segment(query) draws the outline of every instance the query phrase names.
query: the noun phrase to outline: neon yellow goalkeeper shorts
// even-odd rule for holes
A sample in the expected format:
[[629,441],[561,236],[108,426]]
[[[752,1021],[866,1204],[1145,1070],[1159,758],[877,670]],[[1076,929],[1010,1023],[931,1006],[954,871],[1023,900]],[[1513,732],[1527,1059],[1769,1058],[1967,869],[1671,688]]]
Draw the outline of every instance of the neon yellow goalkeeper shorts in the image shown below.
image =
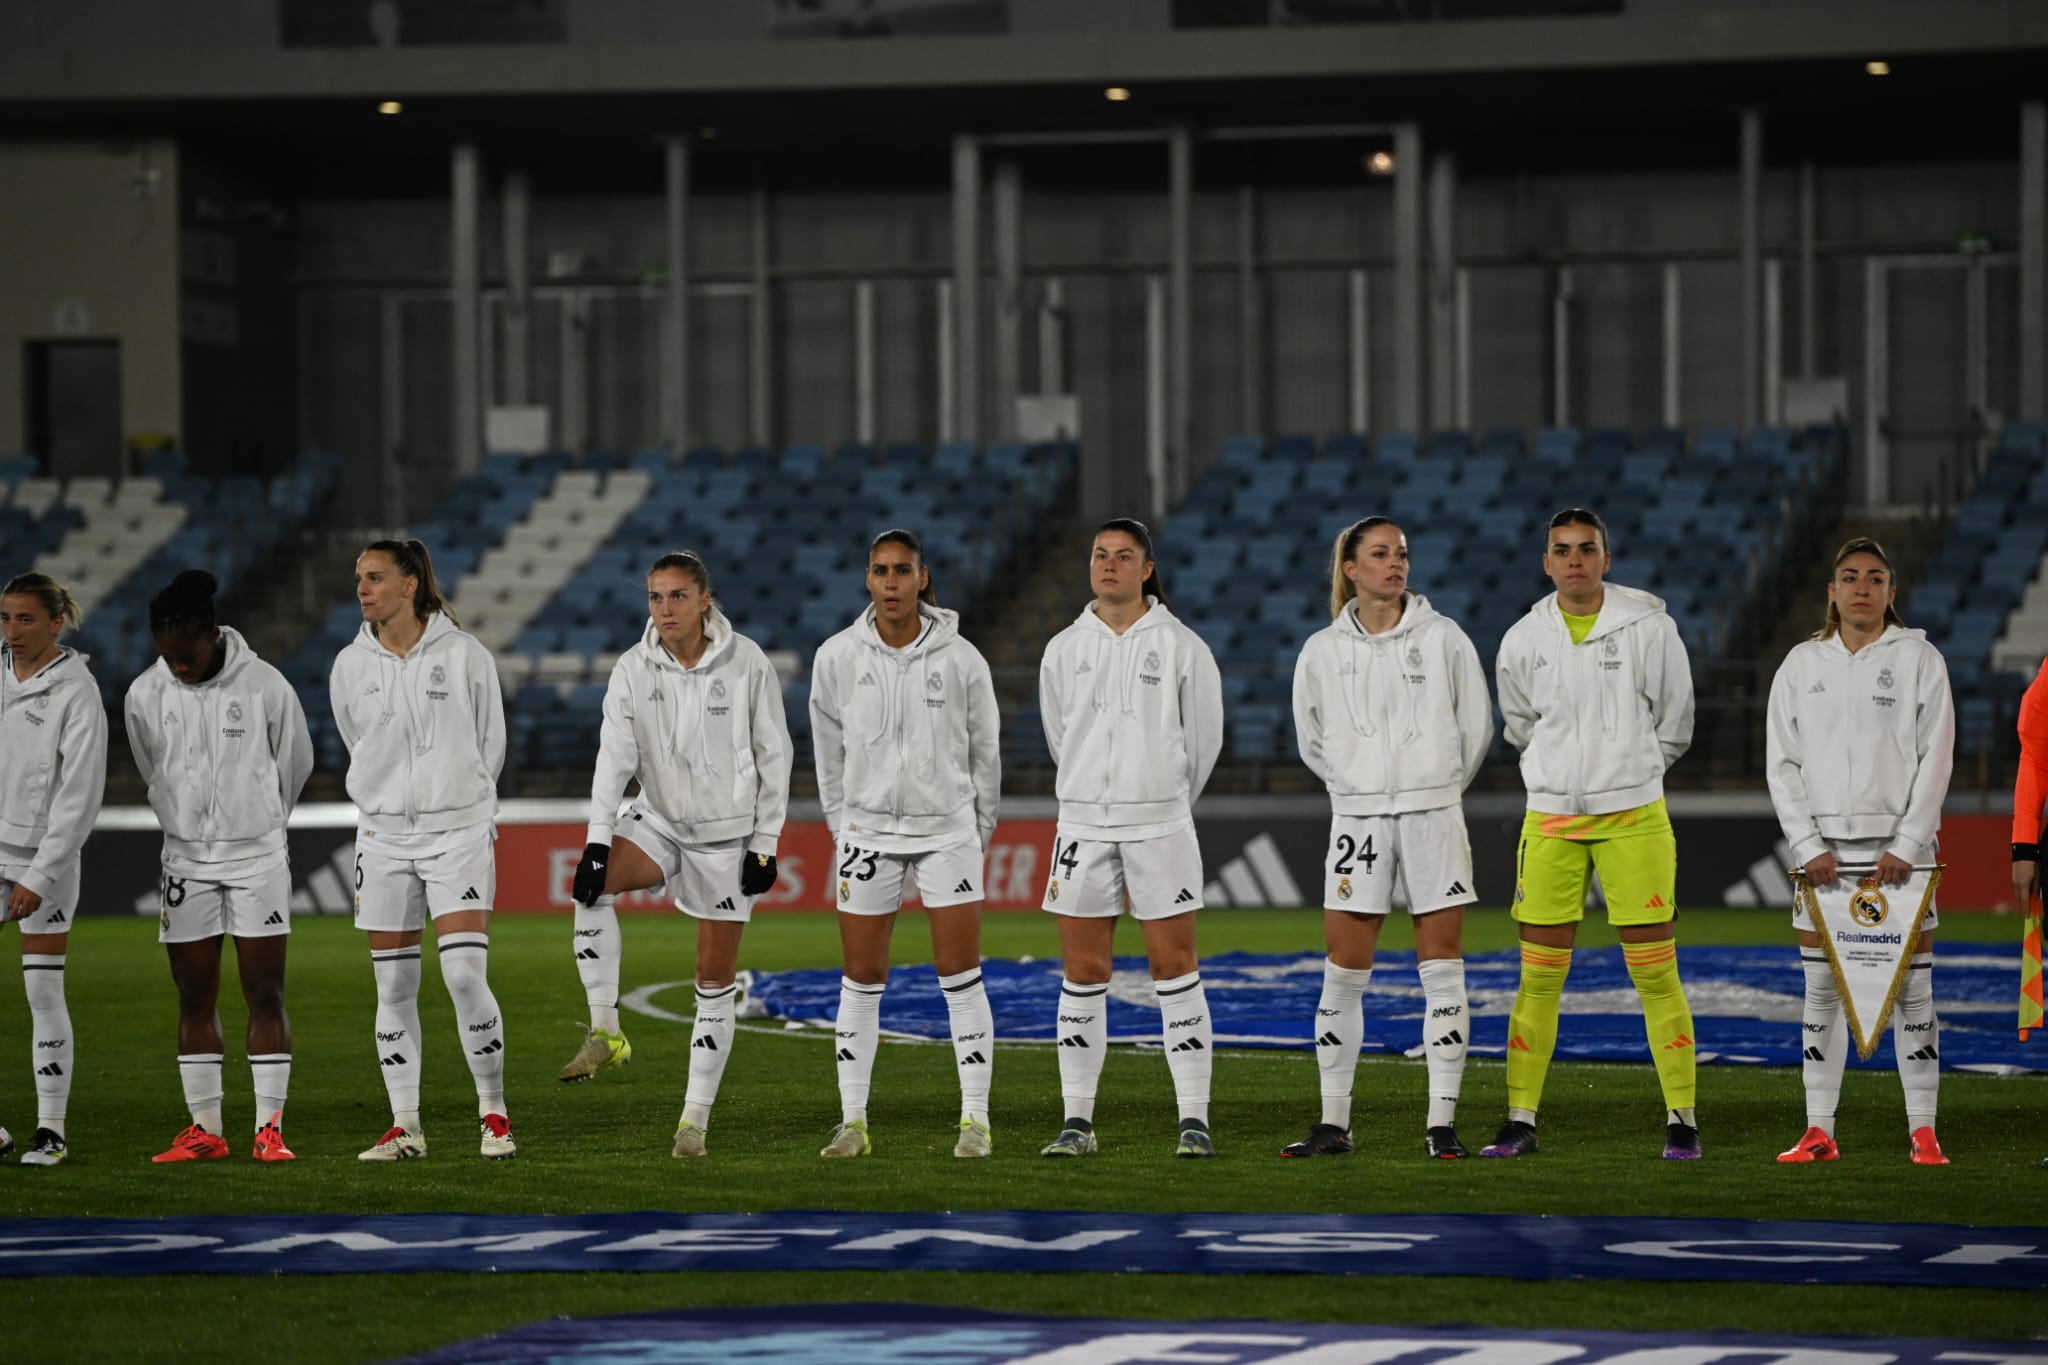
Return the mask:
[[1516,888],[1512,912],[1517,921],[1540,925],[1574,924],[1582,919],[1592,873],[1597,869],[1610,923],[1619,926],[1662,924],[1675,917],[1676,843],[1663,799],[1644,806],[1602,816],[1563,816],[1528,812],[1518,846]]

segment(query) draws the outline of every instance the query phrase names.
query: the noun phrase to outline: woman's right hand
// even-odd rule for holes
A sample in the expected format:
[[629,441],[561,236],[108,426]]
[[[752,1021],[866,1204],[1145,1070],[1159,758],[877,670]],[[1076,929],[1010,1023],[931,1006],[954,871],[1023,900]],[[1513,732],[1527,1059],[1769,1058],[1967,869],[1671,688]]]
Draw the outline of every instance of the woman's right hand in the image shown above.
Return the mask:
[[2012,884],[2014,889],[2016,909],[2023,914],[2030,913],[2034,901],[2041,891],[2039,872],[2040,865],[2038,861],[2014,861],[2011,866]]
[[1804,865],[1804,870],[1810,882],[1816,886],[1824,886],[1834,884],[1839,875],[1837,858],[1831,850],[1817,856]]

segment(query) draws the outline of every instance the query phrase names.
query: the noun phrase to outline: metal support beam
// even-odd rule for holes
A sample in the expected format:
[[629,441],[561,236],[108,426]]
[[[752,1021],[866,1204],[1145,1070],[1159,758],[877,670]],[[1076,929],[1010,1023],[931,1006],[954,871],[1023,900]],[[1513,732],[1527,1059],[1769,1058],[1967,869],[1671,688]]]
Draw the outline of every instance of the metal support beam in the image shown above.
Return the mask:
[[[1167,498],[1176,501],[1192,483],[1193,463],[1191,332],[1192,328],[1192,208],[1193,138],[1189,127],[1173,128],[1169,143],[1169,267],[1170,271],[1169,346],[1170,367]],[[1164,508],[1155,508],[1155,515],[1163,520]]]
[[479,332],[481,320],[479,246],[480,194],[479,156],[475,144],[459,143],[451,151],[451,287],[453,308],[451,385],[452,421],[451,467],[458,475],[471,473],[480,466],[482,451],[481,377]]
[[855,403],[854,428],[856,442],[871,445],[877,440],[874,281],[861,279],[854,286],[854,373]]
[[1455,239],[1456,163],[1452,156],[1439,155],[1429,163],[1428,220],[1429,256],[1427,289],[1429,321],[1429,418],[1431,427],[1446,428],[1456,423],[1456,279],[1457,265]]
[[1989,391],[1989,361],[1987,269],[1982,255],[1970,257],[1964,268],[1965,321],[1964,326],[1964,365],[1966,398],[1969,422],[1979,427],[1979,439],[1973,443],[1972,456],[1980,460],[1987,453],[1986,432],[1990,404]]
[[2019,226],[2020,284],[2019,322],[2020,340],[2019,416],[2029,420],[2048,419],[2048,104],[2037,101],[2022,105]]
[[1454,275],[1455,382],[1454,386],[1455,426],[1470,431],[1473,425],[1472,386],[1473,375],[1471,345],[1471,292],[1472,276],[1469,268],[1459,267]]
[[748,378],[748,440],[756,446],[772,445],[772,361],[770,271],[770,212],[766,187],[756,184],[751,197],[751,230],[749,322],[750,360]]
[[1250,185],[1242,185],[1238,194],[1238,260],[1237,271],[1239,340],[1238,349],[1238,427],[1241,432],[1259,432],[1265,428],[1259,384],[1264,341],[1259,325],[1257,258],[1257,191]]
[[1667,428],[1682,426],[1681,376],[1682,372],[1682,278],[1678,262],[1666,262],[1662,274],[1662,422]]
[[375,524],[388,530],[399,527],[406,519],[404,500],[405,484],[400,473],[406,436],[404,335],[401,298],[387,291],[380,296],[379,320],[380,400],[381,434]]
[[1368,273],[1360,268],[1348,271],[1347,308],[1347,407],[1349,430],[1362,434],[1370,430],[1369,300]]
[[935,341],[937,361],[937,421],[938,440],[942,442],[960,439],[957,406],[958,389],[956,377],[957,354],[954,342],[956,319],[954,304],[954,281],[948,277],[936,280],[935,299],[937,333]]
[[1764,261],[1763,293],[1762,402],[1764,424],[1776,426],[1782,422],[1783,362],[1782,265],[1780,260],[1773,258]]
[[530,402],[532,372],[530,346],[531,330],[530,183],[523,171],[508,174],[504,182],[502,212],[503,248],[506,289],[503,306],[502,394],[506,405],[523,406]]
[[1169,386],[1167,350],[1168,310],[1166,281],[1156,275],[1145,277],[1146,468],[1148,477],[1148,508],[1154,527],[1163,523],[1168,508],[1168,460]]
[[1880,508],[1889,502],[1889,454],[1886,434],[1889,370],[1888,275],[1885,260],[1872,256],[1865,260],[1864,334],[1865,338],[1864,437],[1862,444],[1864,475],[1862,505]]
[[1394,390],[1390,423],[1397,429],[1421,430],[1424,416],[1424,345],[1422,309],[1422,148],[1418,125],[1407,123],[1396,126],[1393,151],[1394,239]]
[[673,451],[681,454],[691,443],[689,272],[690,141],[686,135],[673,135],[664,140],[667,277],[664,301],[663,356],[661,387],[664,436]]
[[1038,315],[1039,378],[1037,392],[1048,395],[1066,393],[1068,389],[1065,360],[1064,315],[1064,288],[1062,278],[1055,276],[1044,280],[1041,304]]
[[1017,401],[1022,389],[1021,175],[1016,163],[1006,161],[996,166],[992,179],[992,213],[996,277],[995,376],[995,411],[990,434],[1001,439],[1016,435]]
[[582,450],[587,442],[589,401],[589,360],[588,339],[591,296],[586,290],[572,290],[562,300],[560,341],[561,353],[561,410],[558,437],[566,449]]
[[1570,427],[1572,418],[1570,396],[1573,373],[1571,361],[1571,315],[1574,282],[1572,268],[1565,265],[1557,270],[1552,302],[1552,383],[1551,426],[1559,428]]
[[1740,111],[1740,260],[1741,318],[1740,349],[1742,420],[1745,429],[1757,426],[1762,418],[1760,191],[1761,187],[1762,131],[1760,110],[1752,107]]
[[1811,162],[1801,163],[1799,180],[1800,378],[1810,380],[1817,376],[1818,322],[1816,256],[1817,224],[1817,198],[1815,168]]
[[980,331],[980,147],[974,137],[963,135],[953,138],[952,171],[953,215],[952,337],[955,395],[952,438],[977,442],[981,439]]

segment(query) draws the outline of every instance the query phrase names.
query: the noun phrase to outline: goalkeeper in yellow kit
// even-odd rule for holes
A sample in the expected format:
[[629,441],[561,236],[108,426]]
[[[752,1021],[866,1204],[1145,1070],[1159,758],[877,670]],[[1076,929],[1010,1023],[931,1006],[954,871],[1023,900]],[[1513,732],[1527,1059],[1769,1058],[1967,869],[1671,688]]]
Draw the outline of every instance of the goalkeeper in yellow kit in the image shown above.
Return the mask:
[[1518,851],[1513,913],[1520,926],[1523,971],[1511,1015],[1507,1067],[1510,1114],[1483,1157],[1518,1157],[1537,1153],[1536,1116],[1556,1039],[1561,999],[1591,872],[1597,869],[1610,922],[1617,927],[1628,971],[1643,1003],[1648,1041],[1667,1109],[1665,1159],[1690,1160],[1702,1155],[1694,1107],[1696,1058],[1691,1014],[1679,981],[1674,937],[1676,845],[1663,794],[1663,774],[1692,741],[1694,702],[1689,660],[1675,624],[1654,595],[1603,581],[1611,562],[1606,526],[1593,511],[1571,507],[1550,519],[1543,568],[1556,587],[1504,636],[1496,665],[1505,737],[1517,748],[1529,802]]

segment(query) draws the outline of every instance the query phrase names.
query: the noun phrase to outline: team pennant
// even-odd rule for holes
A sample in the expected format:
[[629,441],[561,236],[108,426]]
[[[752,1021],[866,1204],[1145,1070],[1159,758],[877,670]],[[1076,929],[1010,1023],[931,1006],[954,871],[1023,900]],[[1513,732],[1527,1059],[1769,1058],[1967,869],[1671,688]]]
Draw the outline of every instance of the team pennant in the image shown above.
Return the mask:
[[1881,885],[1872,866],[1842,866],[1834,883],[1816,887],[1801,868],[1790,871],[1797,903],[1804,909],[1827,954],[1860,1058],[1868,1060],[1875,1052],[1904,980],[1944,868],[1939,865],[1914,867],[1907,881],[1891,889]]
[[2044,994],[2042,952],[2043,919],[2041,898],[2036,894],[2029,905],[2023,935],[2018,1023],[2018,1035],[2021,1042],[2027,1041],[2031,1030],[2044,1027]]

